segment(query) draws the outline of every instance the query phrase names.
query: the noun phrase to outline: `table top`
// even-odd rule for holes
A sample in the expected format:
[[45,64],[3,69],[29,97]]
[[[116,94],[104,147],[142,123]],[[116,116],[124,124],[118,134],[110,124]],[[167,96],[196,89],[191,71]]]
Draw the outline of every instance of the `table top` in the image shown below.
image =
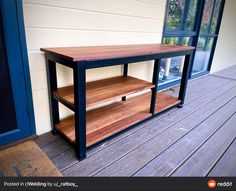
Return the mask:
[[100,46],[90,46],[72,47],[68,47],[46,48],[41,48],[40,50],[48,54],[56,55],[56,56],[64,58],[70,61],[76,62],[81,61],[87,61],[102,60],[118,58],[123,58],[137,56],[138,56],[167,53],[186,51],[195,49],[194,47],[190,46],[169,45],[163,44],[139,44],[135,45],[122,45]]

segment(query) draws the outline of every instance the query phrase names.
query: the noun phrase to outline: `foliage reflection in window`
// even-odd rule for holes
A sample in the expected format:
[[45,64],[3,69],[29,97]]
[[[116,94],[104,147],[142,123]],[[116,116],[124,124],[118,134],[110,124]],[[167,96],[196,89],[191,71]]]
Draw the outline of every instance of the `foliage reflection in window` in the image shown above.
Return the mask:
[[165,29],[170,31],[173,30],[185,30],[192,31],[194,30],[194,26],[196,14],[197,2],[196,0],[169,0],[168,7],[168,13],[166,26],[168,27]]

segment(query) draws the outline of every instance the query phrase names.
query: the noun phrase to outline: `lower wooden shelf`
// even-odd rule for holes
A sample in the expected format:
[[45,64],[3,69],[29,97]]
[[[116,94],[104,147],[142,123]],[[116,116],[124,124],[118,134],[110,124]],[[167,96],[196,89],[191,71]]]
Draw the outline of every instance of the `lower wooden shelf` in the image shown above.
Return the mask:
[[[86,146],[90,146],[100,141],[133,125],[150,117],[151,117],[151,113],[149,112],[151,97],[151,93],[147,93],[142,95],[131,98],[126,101],[117,102],[110,105],[106,106],[96,109],[88,111],[86,117],[87,122],[86,127]],[[56,125],[56,129],[64,135],[70,142],[75,143],[75,136],[74,115],[65,119],[61,120],[59,124]],[[175,97],[162,92],[158,92],[157,96],[155,114],[165,110],[180,103],[179,99]]]

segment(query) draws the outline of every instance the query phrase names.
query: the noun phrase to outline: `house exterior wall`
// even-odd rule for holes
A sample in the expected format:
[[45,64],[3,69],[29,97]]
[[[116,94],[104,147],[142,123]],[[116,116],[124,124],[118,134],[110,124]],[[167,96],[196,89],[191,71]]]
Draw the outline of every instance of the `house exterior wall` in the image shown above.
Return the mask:
[[[161,42],[166,1],[160,0],[68,0],[24,0],[23,3],[25,27],[31,77],[33,93],[33,98],[35,114],[36,128],[37,134],[42,134],[51,130],[47,90],[46,71],[45,66],[44,55],[39,48],[46,47],[79,46],[99,45],[132,44],[159,43]],[[95,80],[115,76],[122,74],[122,66],[111,67],[89,70],[87,73],[87,81]],[[151,81],[152,62],[147,62],[129,65],[129,74]],[[59,87],[72,84],[73,79],[71,70],[61,66],[58,66],[58,81]],[[60,116],[62,118],[70,114],[68,110],[60,104]]]
[[212,65],[211,72],[212,73],[213,73],[236,64],[236,46],[235,48],[236,40],[236,30],[235,19],[236,1],[234,0],[226,0],[220,30],[218,39]]

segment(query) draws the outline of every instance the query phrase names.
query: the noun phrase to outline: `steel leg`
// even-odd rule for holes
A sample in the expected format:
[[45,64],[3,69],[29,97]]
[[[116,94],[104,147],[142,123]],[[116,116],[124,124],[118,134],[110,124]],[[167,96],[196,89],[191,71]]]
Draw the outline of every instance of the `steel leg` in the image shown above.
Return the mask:
[[186,55],[185,57],[184,66],[182,74],[181,82],[180,87],[178,99],[181,101],[179,105],[180,108],[183,107],[186,91],[188,79],[190,71],[190,67],[191,55]]
[[74,93],[75,121],[75,131],[76,155],[79,160],[82,160],[86,158],[86,70],[84,69],[80,69],[78,65],[74,68]]
[[57,131],[55,127],[56,124],[59,123],[59,110],[58,103],[53,97],[53,91],[57,89],[57,79],[56,68],[56,64],[55,62],[48,59],[46,55],[45,58],[47,71],[47,75],[48,89],[49,105],[50,109],[51,122],[52,130],[52,134],[56,135],[57,133]]
[[153,75],[152,83],[156,86],[150,90],[152,91],[151,94],[151,98],[150,113],[152,113],[153,116],[155,113],[155,108],[156,98],[158,87],[159,74],[160,66],[160,60],[155,60],[154,64]]
[[[123,72],[123,76],[127,76],[128,74],[128,64],[124,64]],[[126,101],[126,96],[124,96],[123,98],[122,96],[122,101]]]

